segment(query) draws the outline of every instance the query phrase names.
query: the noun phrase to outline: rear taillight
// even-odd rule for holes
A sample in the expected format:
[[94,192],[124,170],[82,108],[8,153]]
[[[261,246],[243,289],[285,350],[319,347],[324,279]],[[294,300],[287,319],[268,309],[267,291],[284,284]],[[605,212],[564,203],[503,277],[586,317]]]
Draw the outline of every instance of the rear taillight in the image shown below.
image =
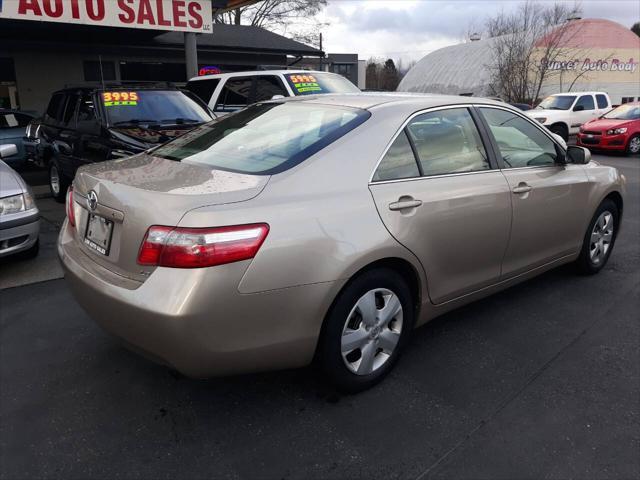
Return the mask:
[[209,228],[189,228],[158,226],[153,226],[148,229],[141,246],[138,257],[138,264],[179,268],[193,268],[214,266],[253,258],[264,241],[269,231],[269,226],[263,223],[257,224]]
[[66,199],[66,213],[70,224],[75,227],[76,223],[75,215],[75,211],[73,201],[73,188],[74,187],[70,186],[67,192]]

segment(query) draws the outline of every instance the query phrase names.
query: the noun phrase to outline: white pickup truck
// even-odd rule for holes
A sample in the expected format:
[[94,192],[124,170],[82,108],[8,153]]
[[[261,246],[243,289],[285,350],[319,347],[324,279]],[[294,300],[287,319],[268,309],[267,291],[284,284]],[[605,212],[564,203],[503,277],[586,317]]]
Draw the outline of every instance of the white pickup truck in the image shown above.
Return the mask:
[[269,100],[273,98],[328,93],[360,93],[359,89],[343,76],[329,72],[298,70],[267,70],[259,71],[227,73],[207,75],[191,78],[185,87],[202,99],[213,111],[216,116],[221,116],[238,110],[256,102]]
[[612,109],[611,101],[607,93],[601,92],[571,92],[551,95],[547,97],[535,108],[524,112],[544,125],[552,132],[560,136],[566,141],[570,135],[577,134],[581,125],[606,113]]

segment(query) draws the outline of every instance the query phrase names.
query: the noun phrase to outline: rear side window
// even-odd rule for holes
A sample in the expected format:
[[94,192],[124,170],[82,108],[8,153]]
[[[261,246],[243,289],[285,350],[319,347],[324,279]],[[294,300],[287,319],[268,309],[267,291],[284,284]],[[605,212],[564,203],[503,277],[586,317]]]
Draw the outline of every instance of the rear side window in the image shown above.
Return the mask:
[[595,108],[594,103],[593,96],[591,95],[584,95],[580,97],[579,98],[574,107],[574,111],[577,106],[582,106],[584,110],[592,110]]
[[253,101],[256,102],[264,101],[272,99],[275,95],[288,96],[288,95],[280,79],[275,76],[258,76],[256,82],[256,92]]
[[409,123],[407,130],[409,136],[415,147],[423,175],[427,176],[487,170],[491,169],[485,149],[472,117],[467,108],[453,108],[426,113],[418,116]]
[[50,101],[45,114],[45,119],[52,121],[60,121],[62,117],[62,111],[63,102],[65,98],[64,94],[60,93],[53,95]]
[[600,109],[608,107],[608,102],[606,96],[602,94],[597,94],[596,97],[598,108],[600,108]]
[[499,109],[482,107],[480,110],[485,118],[495,139],[506,168],[513,168],[537,166],[551,166],[555,164],[558,156],[555,143],[536,126],[529,121],[511,112]]
[[220,120],[203,125],[180,137],[154,150],[153,155],[163,158],[201,165],[217,169],[243,173],[267,175],[278,173],[297,165],[358,126],[371,116],[367,110],[326,105],[284,102],[276,103],[256,104],[232,115],[226,116]]
[[214,92],[220,81],[220,79],[212,79],[194,80],[187,83],[186,89],[192,92],[200,98],[205,104],[209,104],[209,103]]
[[411,178],[420,176],[418,166],[412,149],[404,129],[394,141],[381,161],[373,177],[373,181],[381,181]]
[[253,83],[253,77],[242,77],[238,78],[229,78],[222,89],[217,103],[215,107],[215,111],[226,112],[232,112],[245,107],[249,104]]

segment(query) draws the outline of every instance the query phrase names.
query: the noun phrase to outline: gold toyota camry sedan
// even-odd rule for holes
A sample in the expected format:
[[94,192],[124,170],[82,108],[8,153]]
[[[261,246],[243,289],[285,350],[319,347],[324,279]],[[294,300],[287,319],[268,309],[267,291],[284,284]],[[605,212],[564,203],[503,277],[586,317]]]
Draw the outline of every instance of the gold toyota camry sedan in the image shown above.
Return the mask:
[[616,169],[594,163],[586,149],[566,145],[542,126],[503,103],[476,98],[450,96],[357,94],[280,99],[258,104],[202,126],[166,144],[133,157],[89,165],[80,169],[67,196],[67,218],[59,235],[58,252],[75,297],[94,320],[133,349],[194,378],[306,366],[314,360],[337,387],[354,393],[374,385],[394,367],[414,328],[447,311],[503,289],[565,263],[574,262],[581,272],[593,275],[604,267],[612,251],[622,218],[625,180]]

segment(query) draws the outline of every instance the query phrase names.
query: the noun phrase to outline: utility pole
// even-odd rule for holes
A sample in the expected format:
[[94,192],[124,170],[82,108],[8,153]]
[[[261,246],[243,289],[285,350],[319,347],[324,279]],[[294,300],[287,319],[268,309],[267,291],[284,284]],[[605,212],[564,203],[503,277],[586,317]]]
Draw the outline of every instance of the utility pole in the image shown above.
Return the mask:
[[[323,51],[323,36],[322,32],[320,32],[319,37],[319,48],[321,52]],[[322,53],[321,54],[319,58],[319,71],[322,71],[323,69],[323,57],[324,53]]]

